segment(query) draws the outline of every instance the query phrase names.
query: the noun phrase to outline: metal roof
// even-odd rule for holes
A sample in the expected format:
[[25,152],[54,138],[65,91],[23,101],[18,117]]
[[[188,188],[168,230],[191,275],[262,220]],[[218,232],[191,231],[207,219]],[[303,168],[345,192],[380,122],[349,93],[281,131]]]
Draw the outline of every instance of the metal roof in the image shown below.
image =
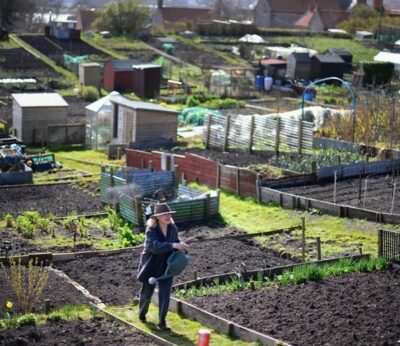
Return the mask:
[[335,54],[317,54],[312,57],[323,63],[344,63],[344,61],[339,55]]
[[15,93],[11,95],[18,104],[22,107],[68,107],[68,103],[57,93]]
[[179,114],[179,112],[165,107],[159,106],[159,105],[147,102],[132,101],[122,96],[115,96],[110,98],[111,102],[134,109],[139,110],[146,110],[159,112],[168,113]]
[[110,99],[113,97],[120,95],[117,91],[112,91],[110,94],[86,106],[85,109],[91,111],[95,113],[99,112],[100,110],[111,109],[112,107]]
[[157,68],[161,68],[162,66],[160,65],[148,63],[144,63],[146,64],[142,64],[132,65],[133,70],[134,69],[142,69]]
[[114,70],[119,71],[132,71],[133,67],[131,66],[141,64],[142,62],[136,59],[129,59],[123,60],[115,59],[111,59],[111,62],[114,68]]

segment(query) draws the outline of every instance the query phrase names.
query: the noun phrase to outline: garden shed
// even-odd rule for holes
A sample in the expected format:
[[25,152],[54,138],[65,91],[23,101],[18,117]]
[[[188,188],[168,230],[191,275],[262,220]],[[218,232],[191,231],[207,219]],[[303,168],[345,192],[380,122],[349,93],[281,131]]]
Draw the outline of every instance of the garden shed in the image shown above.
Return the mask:
[[96,88],[100,88],[101,86],[101,67],[99,63],[80,63],[79,66],[79,81],[81,85],[89,86],[93,86]]
[[283,60],[279,59],[264,59],[259,62],[260,72],[262,75],[272,77],[277,85],[279,84],[279,81],[283,81],[285,79],[286,73],[287,62]]
[[308,53],[292,53],[288,59],[286,73],[286,77],[290,79],[303,79],[307,81],[310,80],[311,66],[311,59]]
[[334,77],[343,78],[343,74],[345,69],[345,63],[341,57],[335,54],[317,54],[311,57],[311,80],[320,79],[330,77]]
[[54,142],[62,143],[66,138],[67,117],[68,103],[57,93],[21,93],[19,94],[12,94],[13,102],[12,123],[17,135],[26,145]]
[[351,73],[352,69],[352,64],[353,56],[351,52],[347,49],[341,48],[329,48],[325,53],[338,55],[342,58],[345,63],[345,73]]
[[86,119],[86,139],[85,144],[89,147],[95,150],[104,149],[106,148],[111,139],[111,125],[112,105],[110,101],[111,97],[118,96],[119,92],[113,91],[108,95],[92,103],[85,107]]
[[153,98],[159,95],[160,90],[161,74],[161,65],[149,64],[138,64],[132,66],[133,70],[133,76],[132,91],[138,96],[144,98]]
[[112,121],[111,125],[112,133],[112,139],[109,148],[111,151],[113,146],[128,146],[131,148],[141,149],[145,148],[156,147],[173,143],[176,139],[177,135],[178,117],[179,112],[152,103],[144,102],[132,101],[122,96],[117,96],[110,99],[112,103]]
[[115,90],[119,92],[131,91],[133,86],[133,73],[134,75],[133,65],[137,65],[141,63],[141,62],[135,59],[128,59],[122,60],[114,59],[110,59],[104,64],[103,77],[103,86],[105,90],[111,91]]

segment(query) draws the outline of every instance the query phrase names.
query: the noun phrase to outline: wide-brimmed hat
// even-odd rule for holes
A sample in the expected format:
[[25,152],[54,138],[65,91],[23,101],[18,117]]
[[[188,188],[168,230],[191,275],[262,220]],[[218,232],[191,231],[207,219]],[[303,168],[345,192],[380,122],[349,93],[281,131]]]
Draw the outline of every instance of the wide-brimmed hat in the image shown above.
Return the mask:
[[160,203],[162,204],[156,204],[154,208],[154,212],[152,216],[153,217],[155,217],[167,214],[172,214],[176,213],[176,211],[172,211],[169,206],[165,203]]

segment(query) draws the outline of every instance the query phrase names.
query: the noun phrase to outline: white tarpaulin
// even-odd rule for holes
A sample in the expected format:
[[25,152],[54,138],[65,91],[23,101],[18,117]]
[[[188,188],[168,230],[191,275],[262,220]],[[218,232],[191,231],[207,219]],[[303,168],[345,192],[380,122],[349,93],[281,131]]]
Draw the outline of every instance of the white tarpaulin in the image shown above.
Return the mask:
[[240,38],[239,41],[243,42],[258,43],[265,43],[265,40],[260,36],[255,34],[251,35],[252,34],[246,34],[246,35]]

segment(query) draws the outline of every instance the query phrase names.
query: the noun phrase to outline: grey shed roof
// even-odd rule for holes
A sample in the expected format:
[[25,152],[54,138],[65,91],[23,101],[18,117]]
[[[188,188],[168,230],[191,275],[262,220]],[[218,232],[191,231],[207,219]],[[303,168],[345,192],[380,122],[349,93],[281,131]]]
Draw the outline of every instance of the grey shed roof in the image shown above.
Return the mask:
[[291,53],[292,57],[298,62],[303,62],[307,63],[311,61],[309,54],[307,53]]
[[317,54],[313,56],[313,57],[318,60],[322,63],[344,63],[344,61],[339,55],[333,54]]
[[133,109],[138,110],[144,110],[160,112],[167,113],[175,114],[179,114],[179,112],[165,107],[159,106],[159,105],[147,102],[132,101],[122,96],[117,96],[110,98],[111,102]]
[[134,65],[138,65],[142,64],[142,62],[136,59],[127,59],[125,60],[111,59],[111,62],[114,68],[114,70],[121,71],[129,71],[133,70],[132,66]]
[[352,54],[349,50],[342,48],[331,48],[326,51],[329,53],[331,53],[336,54],[342,56],[352,56]]
[[20,107],[68,107],[68,103],[57,93],[15,93],[11,95],[16,102],[17,102]]

